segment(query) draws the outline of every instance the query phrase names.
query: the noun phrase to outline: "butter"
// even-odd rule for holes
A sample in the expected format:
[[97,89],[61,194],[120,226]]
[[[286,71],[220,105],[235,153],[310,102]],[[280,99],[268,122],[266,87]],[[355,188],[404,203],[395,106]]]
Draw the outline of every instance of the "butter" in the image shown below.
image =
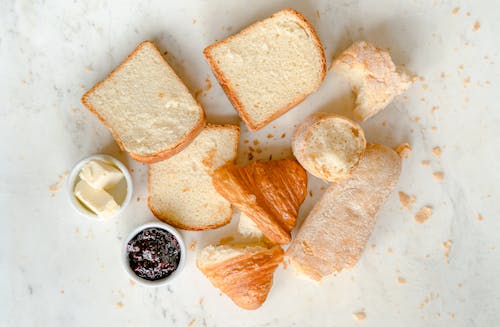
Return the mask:
[[107,192],[102,189],[96,189],[91,186],[84,180],[80,180],[77,184],[74,190],[75,195],[81,202],[98,216],[104,218],[110,218],[116,214],[120,207],[115,201],[113,197]]
[[107,190],[115,186],[123,177],[123,175],[121,171],[113,166],[103,161],[93,160],[85,164],[81,170],[79,175],[81,179],[87,183],[95,189],[102,189]]

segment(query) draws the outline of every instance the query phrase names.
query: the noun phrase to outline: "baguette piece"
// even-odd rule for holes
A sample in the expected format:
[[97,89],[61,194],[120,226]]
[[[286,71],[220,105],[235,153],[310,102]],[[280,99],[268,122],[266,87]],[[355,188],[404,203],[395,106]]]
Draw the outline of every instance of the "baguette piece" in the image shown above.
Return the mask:
[[216,77],[231,102],[243,120],[251,131],[258,130],[302,101],[311,93],[318,89],[325,76],[326,70],[326,62],[323,47],[313,27],[299,12],[291,9],[284,9],[261,21],[257,22],[234,35],[209,46],[204,50],[204,54]]
[[300,163],[309,173],[326,181],[335,181],[346,176],[358,163],[366,147],[366,142],[363,131],[360,125],[349,119],[339,115],[324,113],[317,113],[310,116],[301,124],[296,129],[292,138],[292,149],[295,156]]
[[208,246],[201,251],[197,258],[197,266],[209,279],[213,285],[227,295],[235,304],[244,309],[253,310],[261,306],[266,299],[269,292],[272,286],[274,272],[283,259],[284,253],[280,246],[276,245],[270,248],[263,245],[256,244],[254,245],[230,245]]
[[257,226],[270,241],[279,244],[289,243],[291,239],[291,230],[295,227],[298,211],[307,194],[307,173],[295,159],[282,159],[284,160],[271,161],[263,163],[259,162],[252,163],[246,166],[227,165],[217,169],[214,173],[212,181],[215,188],[221,195],[255,222]]
[[172,225],[183,229],[194,230],[203,230],[217,228],[230,222],[232,214],[231,204],[216,192],[211,181],[211,175],[215,169],[226,164],[233,163],[236,158],[239,139],[239,127],[231,125],[207,125],[191,144],[181,152],[166,160],[150,165],[149,170],[149,191],[148,204],[150,209],[156,217]]
[[127,151],[133,159],[146,163],[153,163],[172,156],[187,146],[201,130],[205,123],[205,113],[173,70],[164,59],[155,45],[151,42],[145,41],[139,45],[123,62],[104,79],[83,95],[82,100],[83,104],[103,122],[111,132],[121,149]]
[[335,59],[330,69],[344,76],[350,83],[353,90],[357,95],[356,100],[356,106],[353,111],[357,119],[363,121],[371,117],[383,109],[396,97],[408,89],[413,80],[401,69],[395,66],[388,51],[380,49],[365,41],[358,41],[353,44]]
[[364,155],[349,177],[331,185],[309,214],[291,245],[288,249],[286,255],[295,270],[314,280],[320,280],[329,274],[339,272],[356,264],[363,252],[374,226],[376,215],[393,191],[399,177],[401,169],[401,159],[395,151],[382,145],[374,144],[368,144]]

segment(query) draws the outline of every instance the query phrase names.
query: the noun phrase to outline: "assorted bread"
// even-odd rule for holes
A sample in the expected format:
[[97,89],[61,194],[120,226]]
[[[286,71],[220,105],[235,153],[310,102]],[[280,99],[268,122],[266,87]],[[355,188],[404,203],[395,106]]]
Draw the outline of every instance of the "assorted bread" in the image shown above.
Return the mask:
[[295,156],[300,163],[309,173],[326,181],[335,181],[344,177],[356,166],[364,151],[366,146],[366,142],[362,128],[356,123],[345,117],[335,114],[317,113],[310,116],[296,128],[292,138],[292,149]]
[[289,110],[302,101],[311,93],[318,89],[325,76],[326,70],[326,61],[323,48],[318,36],[311,24],[297,11],[290,9],[285,9],[244,29],[240,32],[207,47],[204,51],[205,56],[222,88],[242,119],[251,131],[258,130]]

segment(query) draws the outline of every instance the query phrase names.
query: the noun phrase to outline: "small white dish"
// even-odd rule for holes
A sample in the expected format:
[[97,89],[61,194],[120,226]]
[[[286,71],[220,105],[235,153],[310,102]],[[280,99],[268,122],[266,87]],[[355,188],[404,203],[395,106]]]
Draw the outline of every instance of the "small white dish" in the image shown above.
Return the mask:
[[[129,274],[130,278],[139,284],[148,287],[160,287],[168,284],[180,274],[184,267],[186,259],[186,247],[182,237],[178,231],[173,227],[167,224],[159,222],[151,222],[142,225],[133,230],[125,240],[122,246],[122,265],[125,271]],[[174,236],[178,241],[180,248],[180,260],[177,269],[168,276],[162,279],[152,281],[144,279],[136,275],[134,271],[130,267],[127,248],[128,243],[139,233],[148,228],[156,228],[165,230]]]
[[[132,178],[127,168],[118,160],[111,156],[103,154],[96,154],[83,159],[76,164],[72,169],[67,180],[67,191],[71,205],[78,212],[85,217],[95,221],[107,221],[119,215],[129,203],[132,197],[133,187]],[[110,192],[119,206],[121,207],[112,218],[101,218],[99,217],[80,202],[74,193],[75,186],[80,180],[79,174],[83,166],[91,160],[98,160],[108,162],[115,166],[117,168],[123,173],[124,177]]]

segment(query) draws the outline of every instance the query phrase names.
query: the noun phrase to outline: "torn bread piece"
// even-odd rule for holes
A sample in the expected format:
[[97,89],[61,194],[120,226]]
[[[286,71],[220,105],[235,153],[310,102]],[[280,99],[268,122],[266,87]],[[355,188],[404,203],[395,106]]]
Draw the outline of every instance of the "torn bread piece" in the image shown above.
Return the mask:
[[335,58],[330,69],[331,70],[341,75],[349,81],[353,90],[357,94],[354,114],[358,120],[364,121],[377,113],[383,109],[397,96],[401,94],[408,89],[412,82],[411,77],[400,68],[396,67],[391,58],[389,52],[378,48],[371,44],[365,41],[357,41]]
[[197,266],[209,279],[214,286],[219,289],[231,299],[235,304],[244,309],[251,310],[257,309],[264,303],[272,286],[274,272],[283,259],[284,253],[280,246],[276,245],[269,248],[262,244],[254,244],[250,245],[229,245],[209,246],[204,248],[198,256],[196,262]]
[[401,167],[401,159],[395,151],[382,145],[374,144],[368,144],[366,150],[357,167],[351,172],[350,176],[330,185],[319,202],[314,207],[302,225],[296,237],[288,249],[286,255],[295,270],[314,280],[320,280],[324,277],[355,265],[363,253],[374,226],[377,214],[392,193],[399,178]]
[[149,187],[148,206],[156,217],[176,227],[189,230],[203,230],[217,228],[230,222],[232,214],[231,204],[214,190],[211,176],[214,170],[224,165],[233,163],[236,158],[239,139],[239,127],[232,125],[207,125],[191,144],[181,152],[170,158],[150,165],[148,181]]

